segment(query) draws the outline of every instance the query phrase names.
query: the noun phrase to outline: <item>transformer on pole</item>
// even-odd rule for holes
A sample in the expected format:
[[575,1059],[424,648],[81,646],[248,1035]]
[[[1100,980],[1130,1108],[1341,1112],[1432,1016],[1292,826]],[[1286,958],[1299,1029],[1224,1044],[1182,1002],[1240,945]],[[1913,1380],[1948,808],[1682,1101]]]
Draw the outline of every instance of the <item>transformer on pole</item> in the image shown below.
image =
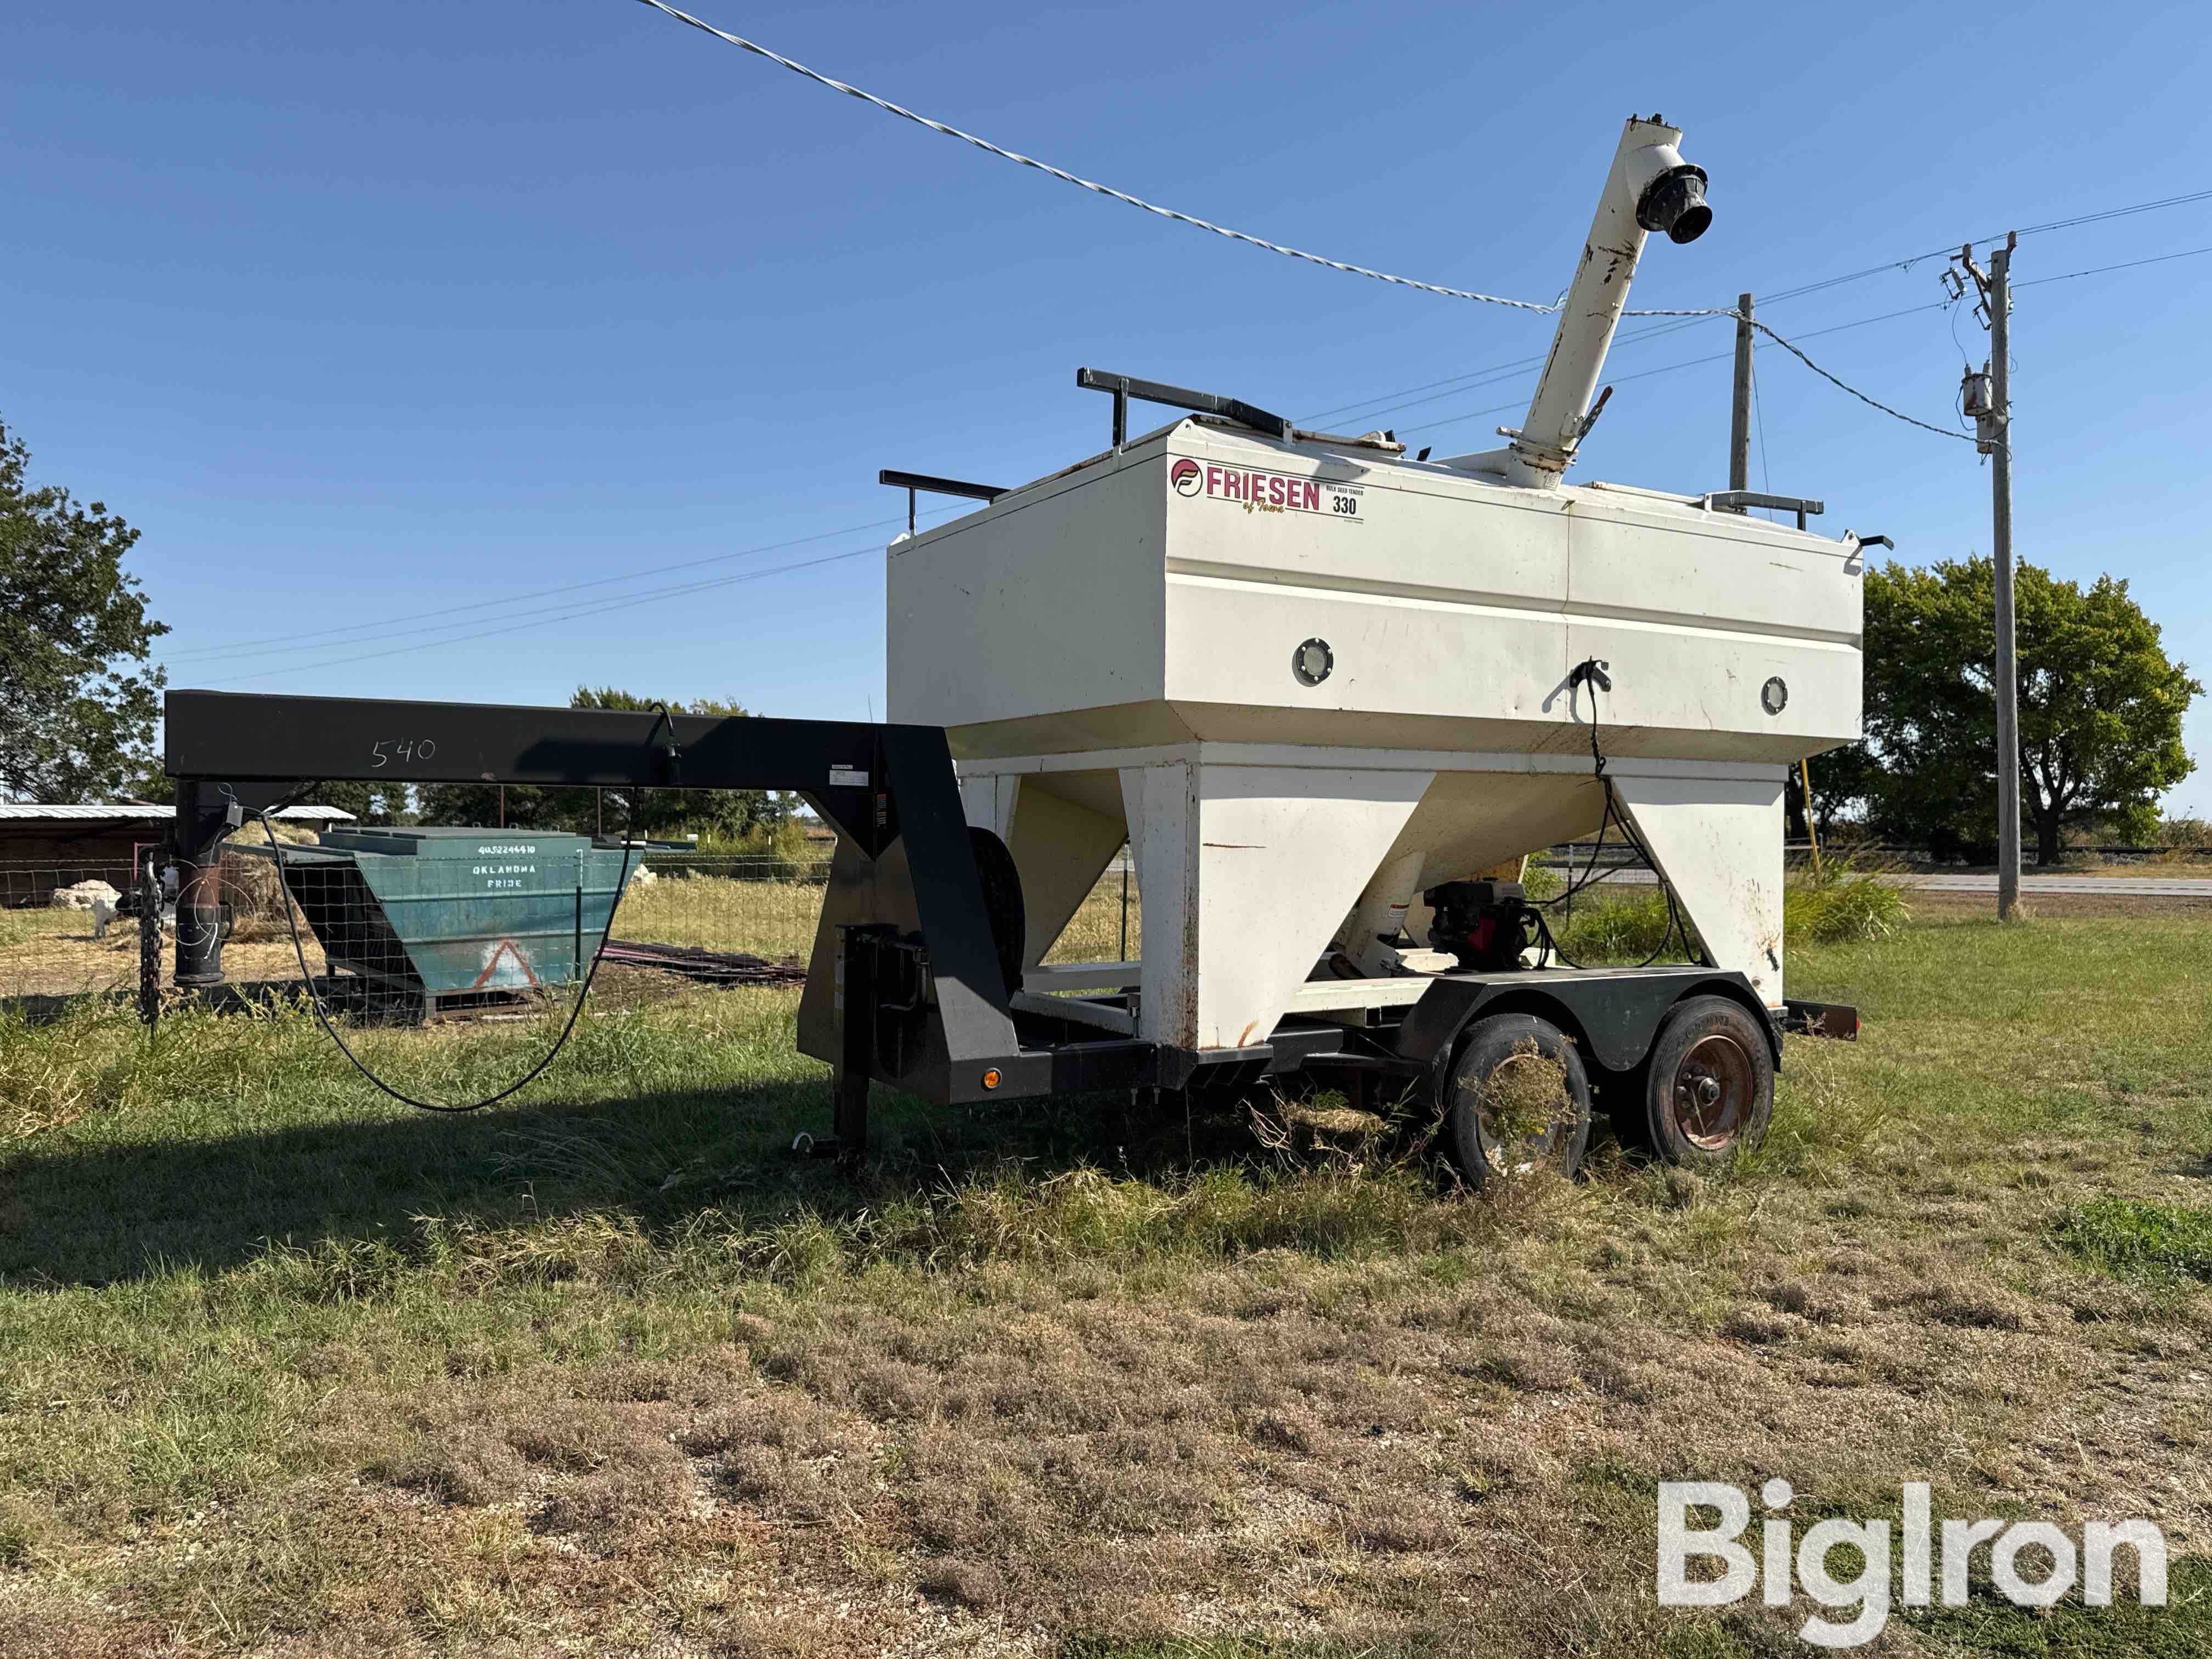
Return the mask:
[[2008,233],[2004,246],[1993,251],[1986,276],[1974,263],[1971,243],[1963,248],[1957,260],[1981,295],[1980,310],[1991,334],[1991,356],[1983,372],[1967,371],[1962,386],[1962,410],[1977,422],[1978,448],[1992,458],[1992,550],[1994,599],[1996,735],[1998,829],[1998,913],[2001,921],[2010,919],[2018,903],[2021,866],[2021,777],[2012,535],[2011,458],[2009,449],[2009,264],[2018,233]]

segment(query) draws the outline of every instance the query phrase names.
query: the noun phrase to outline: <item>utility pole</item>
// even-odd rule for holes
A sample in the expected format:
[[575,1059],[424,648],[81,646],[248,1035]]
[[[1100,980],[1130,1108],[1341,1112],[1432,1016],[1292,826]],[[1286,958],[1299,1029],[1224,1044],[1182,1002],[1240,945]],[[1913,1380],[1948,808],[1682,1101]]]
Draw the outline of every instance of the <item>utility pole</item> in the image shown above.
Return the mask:
[[[1732,414],[1728,486],[1730,491],[1741,492],[1748,490],[1753,336],[1751,320],[1753,296],[1747,293],[1739,295],[1735,331]],[[1733,510],[1747,514],[1748,509],[1740,507]]]
[[[1966,372],[1962,389],[1962,407],[1977,421],[1978,448],[1992,458],[1992,528],[1998,816],[1998,915],[2009,920],[2018,902],[2021,865],[2021,785],[2009,435],[2009,265],[2018,237],[2015,231],[1992,254],[1986,276],[1973,262],[1971,243],[1962,249],[1957,262],[1979,292],[1981,313],[1990,332],[1991,356],[1983,373]],[[1950,278],[1954,297],[1964,293],[1964,283]]]
[[1998,911],[2001,921],[2009,919],[2018,901],[2021,864],[2021,773],[2015,648],[2008,369],[2009,262],[2017,239],[2014,232],[1991,256],[1990,300],[1994,447],[1992,453],[1992,538],[1996,619],[1996,737],[1999,825]]

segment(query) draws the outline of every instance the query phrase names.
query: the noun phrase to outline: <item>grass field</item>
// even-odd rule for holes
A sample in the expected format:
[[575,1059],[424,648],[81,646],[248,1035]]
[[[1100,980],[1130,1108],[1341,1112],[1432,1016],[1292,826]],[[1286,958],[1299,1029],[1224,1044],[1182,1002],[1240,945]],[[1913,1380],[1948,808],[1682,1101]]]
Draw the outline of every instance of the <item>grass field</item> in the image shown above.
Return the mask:
[[[1875,1653],[2199,1656],[2212,1632],[2212,936],[2198,914],[2043,918],[2020,928],[1929,913],[1885,939],[1791,948],[1792,993],[1858,1002],[1868,1028],[1856,1047],[1791,1040],[1769,1143],[1723,1180],[1634,1167],[1602,1143],[1587,1179],[1472,1200],[1381,1147],[1300,1160],[1262,1154],[1238,1120],[1154,1122],[1101,1097],[945,1115],[879,1099],[878,1159],[857,1186],[778,1150],[828,1117],[823,1071],[790,1049],[794,994],[621,985],[520,1108],[454,1120],[408,1112],[349,1074],[304,1016],[171,1018],[152,1047],[123,1012],[94,1007],[46,1028],[0,1020],[0,1654],[1626,1654],[1675,1659],[1792,1653],[1808,1608],[1661,1609],[1651,1597],[1654,1483],[1663,1478],[1794,1482],[1796,1516],[1897,1515],[1901,1481],[1931,1480],[1938,1514],[2157,1519],[2173,1540],[2172,1607],[2015,1611],[1978,1582],[1966,1607],[1897,1613]],[[364,1031],[363,1054],[404,1084],[458,1097],[515,1074],[547,1032],[532,1024]],[[700,920],[711,896],[664,884],[617,931],[763,950],[774,928]],[[1082,924],[1118,929],[1117,896]]]

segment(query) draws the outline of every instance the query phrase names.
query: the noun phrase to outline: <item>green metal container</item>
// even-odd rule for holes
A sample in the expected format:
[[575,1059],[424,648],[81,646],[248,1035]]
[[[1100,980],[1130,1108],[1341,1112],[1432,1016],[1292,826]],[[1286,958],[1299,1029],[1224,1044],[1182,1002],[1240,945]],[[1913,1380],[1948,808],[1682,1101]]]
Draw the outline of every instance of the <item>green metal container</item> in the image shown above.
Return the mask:
[[[599,848],[580,835],[507,830],[358,827],[325,832],[318,847],[283,847],[285,882],[333,968],[347,969],[387,988],[421,995],[428,1012],[465,1000],[574,983],[587,967],[608,928],[625,859],[622,848]],[[264,846],[242,849],[272,856]]]

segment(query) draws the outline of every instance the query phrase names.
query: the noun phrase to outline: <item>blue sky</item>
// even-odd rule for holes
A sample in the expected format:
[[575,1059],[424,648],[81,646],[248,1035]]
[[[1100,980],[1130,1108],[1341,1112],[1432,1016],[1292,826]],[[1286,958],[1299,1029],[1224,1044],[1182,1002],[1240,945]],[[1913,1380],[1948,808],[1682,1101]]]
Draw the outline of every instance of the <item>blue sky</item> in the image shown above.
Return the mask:
[[[904,500],[873,483],[884,465],[1012,483],[1092,453],[1104,437],[1106,400],[1073,387],[1079,364],[1228,392],[1299,416],[1368,400],[1332,425],[1392,424],[1413,442],[1480,448],[1532,383],[1525,372],[1394,410],[1391,394],[1543,352],[1550,319],[1407,291],[1282,260],[1091,196],[838,97],[626,0],[178,6],[118,0],[100,9],[16,8],[0,27],[0,176],[10,254],[0,265],[0,417],[33,446],[34,474],[104,501],[145,532],[133,560],[162,619],[173,684],[381,696],[558,702],[580,680],[796,715],[882,713],[882,574],[879,548]],[[1632,303],[1725,306],[2005,230],[2212,186],[2198,117],[2212,37],[2201,7],[2014,7],[1994,33],[1972,9],[1540,5],[1269,8],[783,5],[695,0],[702,15],[845,79],[1094,179],[1277,240],[1432,282],[1547,300],[1566,282],[1624,115],[1663,110],[1711,175],[1715,228],[1692,247],[1654,246]],[[2212,665],[2202,455],[2212,434],[2212,257],[2021,289],[2014,324],[2018,553],[2068,576],[2125,575],[2179,656]],[[1971,448],[1882,418],[1775,354],[1762,354],[1754,484],[1826,499],[1826,530],[1887,531],[1913,562],[1988,550],[1988,475]],[[1727,362],[1726,323],[1618,344],[1607,374],[1620,387],[1577,474],[1690,490],[1725,483]],[[1901,409],[1943,424],[1979,325],[1934,308],[1808,339],[1814,357]],[[2014,267],[2021,282],[2212,245],[2212,201],[2027,237]],[[1934,258],[1764,309],[1784,333],[1805,335],[1941,300]],[[2212,815],[2212,776],[2200,772],[2168,805]],[[2191,751],[2212,763],[2211,702],[2191,720]],[[630,604],[643,593],[758,572],[757,578]]]

